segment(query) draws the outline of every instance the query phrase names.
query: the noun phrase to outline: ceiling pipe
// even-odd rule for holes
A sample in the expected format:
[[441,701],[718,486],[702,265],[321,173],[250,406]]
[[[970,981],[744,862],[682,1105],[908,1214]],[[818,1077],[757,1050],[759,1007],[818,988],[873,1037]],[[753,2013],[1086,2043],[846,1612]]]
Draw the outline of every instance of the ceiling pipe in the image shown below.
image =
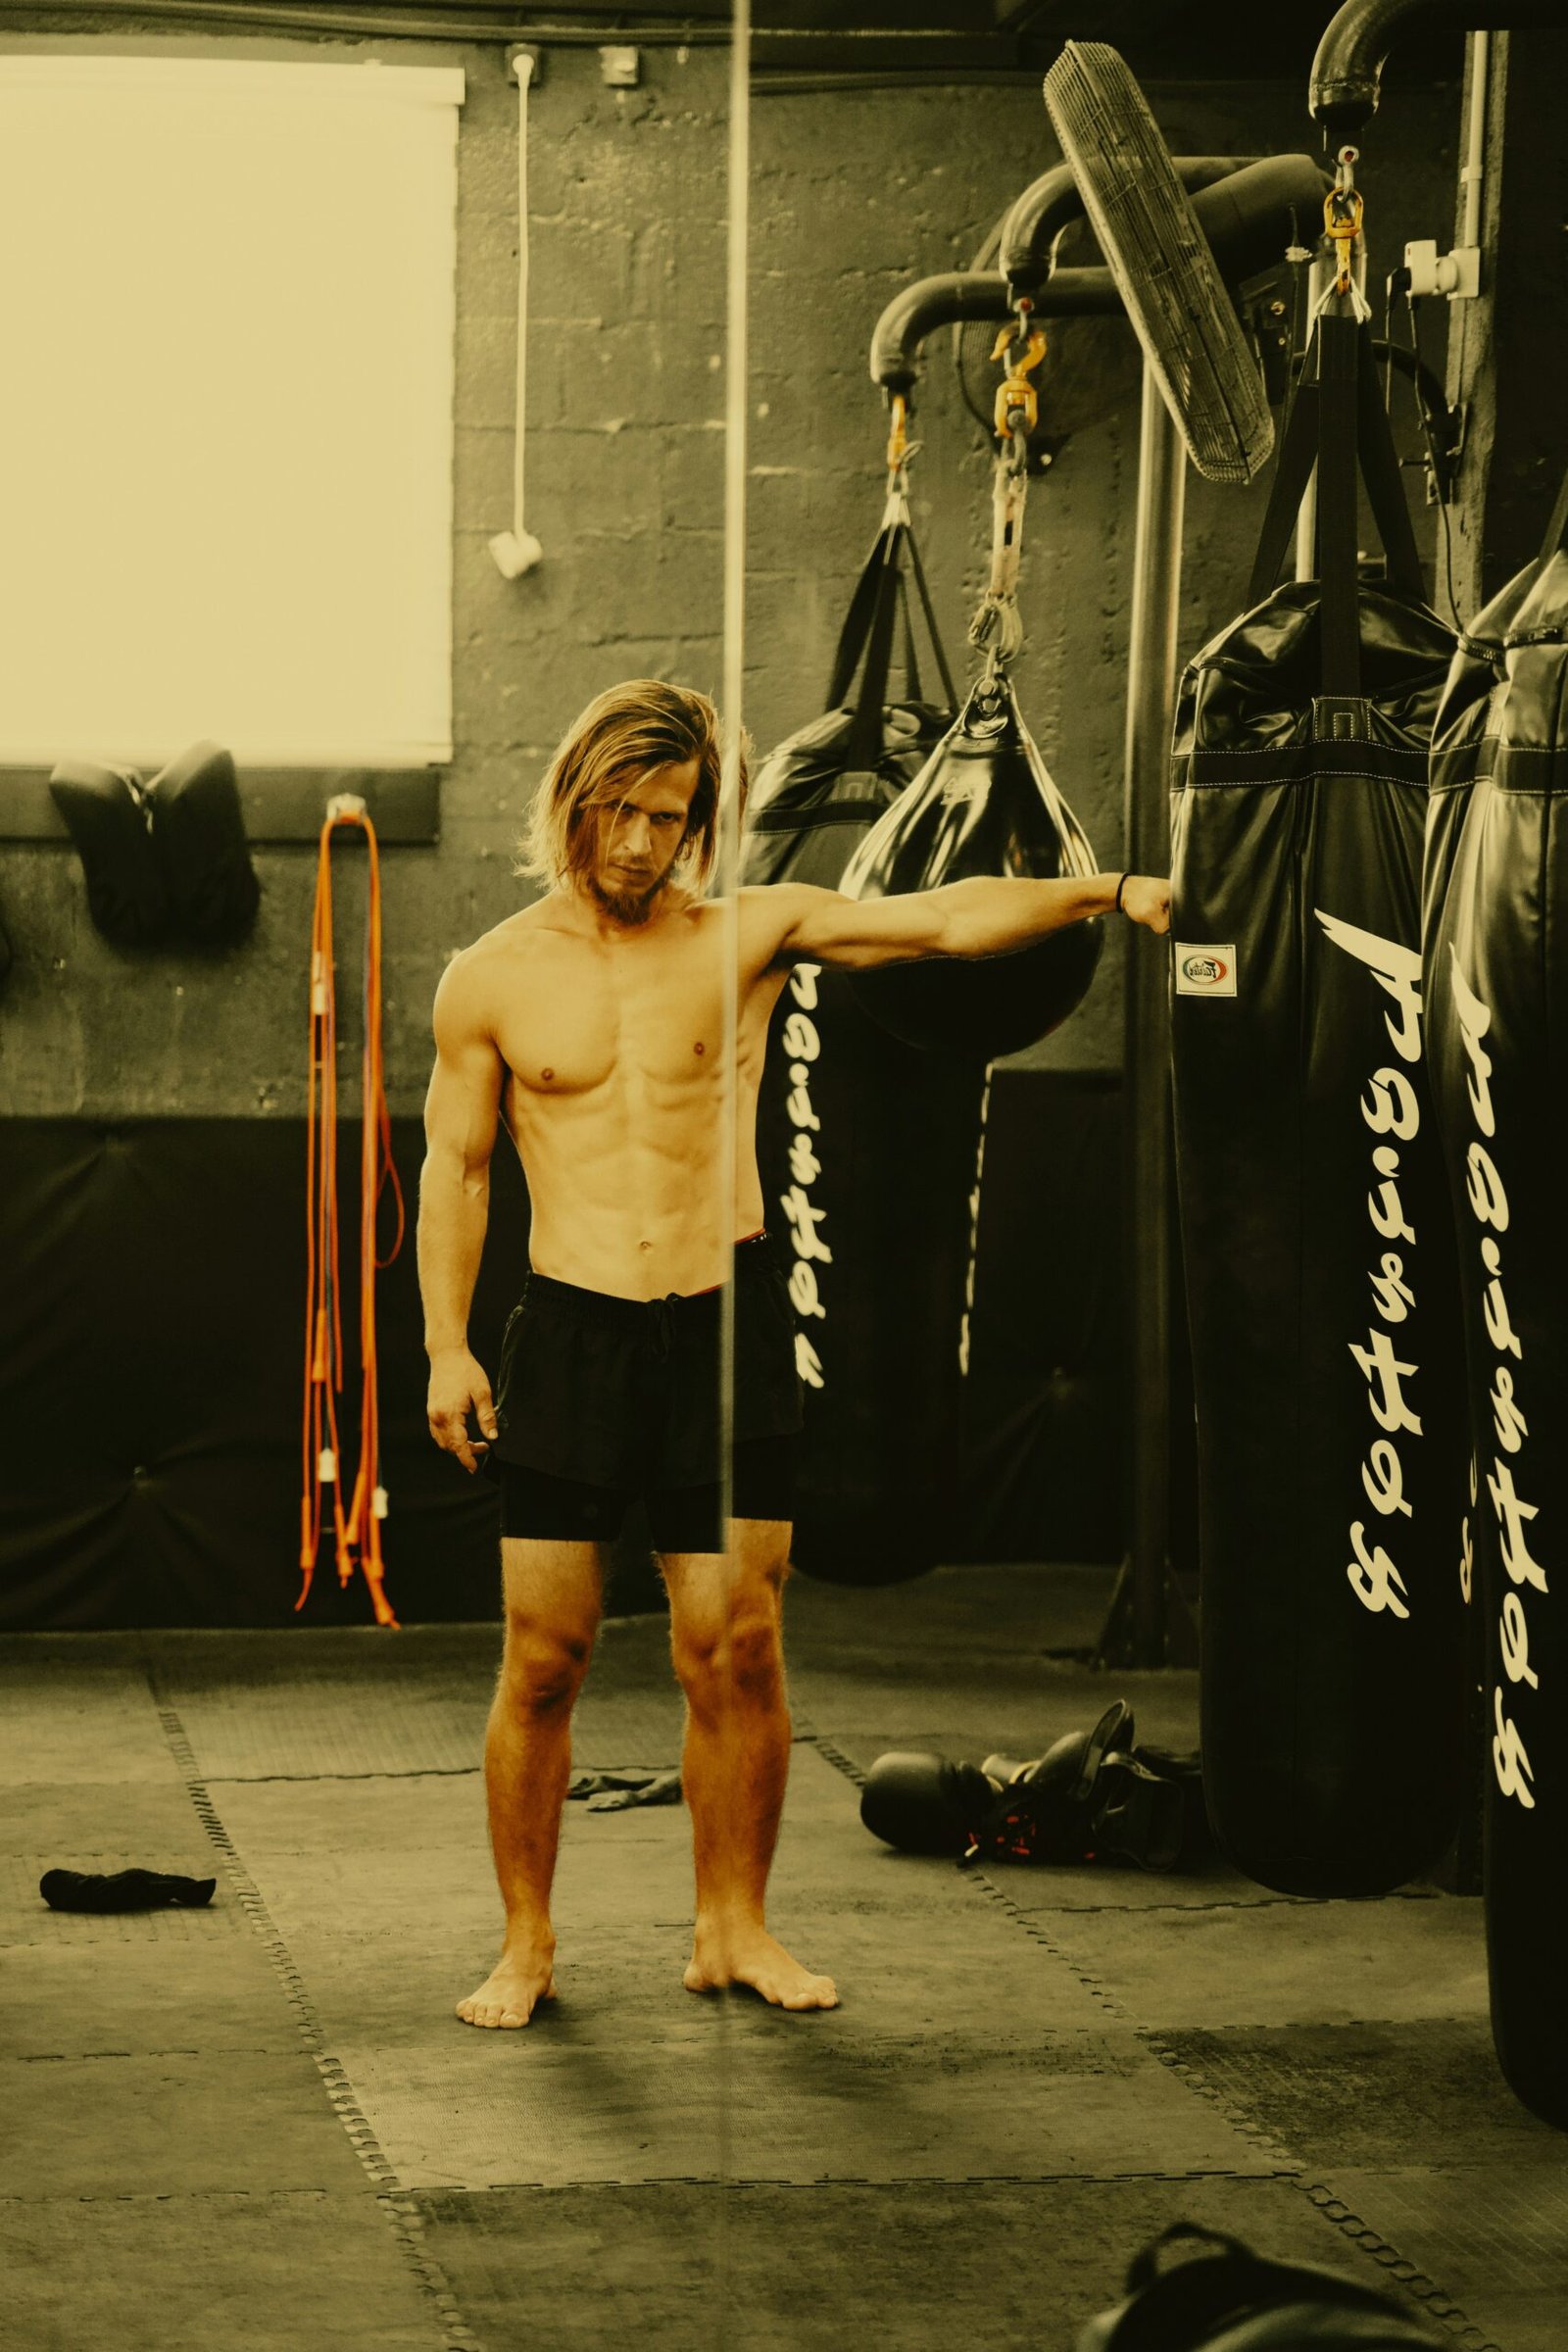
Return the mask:
[[[1310,156],[1282,156],[1248,164],[1192,192],[1193,214],[1228,279],[1241,282],[1279,260],[1297,218],[1320,208],[1326,177]],[[870,378],[889,393],[908,393],[917,379],[919,345],[940,326],[973,319],[1004,322],[1013,316],[1013,285],[1004,270],[934,274],[905,289],[888,305],[874,328],[870,356]],[[1067,210],[1071,172],[1064,165],[1036,182],[1009,214],[1003,243],[1031,273],[1041,246],[1048,253],[1061,227],[1083,208],[1076,198]],[[1028,287],[1033,310],[1039,318],[1124,315],[1123,300],[1109,270],[1098,267],[1057,269]],[[1200,171],[1227,159],[1188,158],[1176,168]],[[1017,238],[1007,242],[1016,220]]]
[[[1083,217],[1083,203],[1069,165],[1057,165],[1024,189],[1004,219],[996,265],[1013,285],[1029,292],[1051,272],[1053,249],[1063,226]],[[1209,185],[1258,159],[1209,156],[1172,159],[1173,169],[1189,193]]]
[[1411,25],[1468,31],[1568,27],[1568,7],[1563,0],[1346,0],[1323,33],[1312,65],[1308,107],[1313,120],[1322,125],[1326,146],[1354,138],[1378,110],[1382,70],[1396,36]]

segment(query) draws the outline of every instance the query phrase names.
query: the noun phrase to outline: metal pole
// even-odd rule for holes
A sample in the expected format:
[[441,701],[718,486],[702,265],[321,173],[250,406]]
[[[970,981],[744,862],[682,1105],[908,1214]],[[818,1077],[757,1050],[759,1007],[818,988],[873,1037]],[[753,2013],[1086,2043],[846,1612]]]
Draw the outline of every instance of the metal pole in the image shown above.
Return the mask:
[[[1124,1569],[1131,1651],[1122,1662],[1147,1668],[1162,1664],[1166,1652],[1169,1562],[1170,1239],[1170,1055],[1167,959],[1148,938],[1127,941],[1124,1104],[1131,1341],[1131,1461],[1128,1556]],[[1186,469],[1185,446],[1151,368],[1144,370],[1125,746],[1125,853],[1129,869],[1160,876],[1170,870],[1169,779]]]

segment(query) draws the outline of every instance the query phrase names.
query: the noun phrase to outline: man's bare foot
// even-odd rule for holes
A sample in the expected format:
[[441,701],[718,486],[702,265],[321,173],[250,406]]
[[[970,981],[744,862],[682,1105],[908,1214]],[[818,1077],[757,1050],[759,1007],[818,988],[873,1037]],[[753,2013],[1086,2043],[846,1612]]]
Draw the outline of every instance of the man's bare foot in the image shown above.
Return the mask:
[[482,1986],[457,2004],[456,2015],[465,2022],[484,2029],[515,2029],[527,2025],[539,2000],[557,1996],[553,1971],[553,1949],[530,1948],[505,1952]]
[[685,1987],[697,1993],[738,1984],[750,1986],[769,2003],[790,2010],[829,2009],[839,2004],[833,1980],[808,1972],[761,1927],[740,1924],[729,1928],[698,1927],[692,1959],[684,1974]]

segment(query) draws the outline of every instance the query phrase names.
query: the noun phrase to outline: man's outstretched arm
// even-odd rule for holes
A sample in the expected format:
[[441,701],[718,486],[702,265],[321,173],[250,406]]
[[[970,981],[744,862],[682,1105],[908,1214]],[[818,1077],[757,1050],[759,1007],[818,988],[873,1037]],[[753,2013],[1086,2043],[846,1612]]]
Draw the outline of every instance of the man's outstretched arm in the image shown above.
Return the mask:
[[858,969],[937,957],[976,958],[1011,953],[1080,921],[1115,911],[1120,889],[1120,909],[1129,919],[1157,933],[1168,932],[1170,885],[1164,878],[1111,872],[1057,880],[976,877],[923,892],[859,902],[808,885],[775,885],[748,896],[766,899],[779,930],[776,956]]
[[430,1369],[427,1415],[432,1437],[472,1472],[485,1446],[468,1433],[467,1414],[473,1410],[485,1442],[497,1436],[489,1380],[468,1348],[467,1318],[482,1253],[488,1217],[490,1162],[498,1130],[504,1063],[483,1020],[473,967],[459,957],[443,976],[435,998],[434,1026],[437,1054],[425,1105],[426,1153],[421,1173],[417,1234],[418,1270]]

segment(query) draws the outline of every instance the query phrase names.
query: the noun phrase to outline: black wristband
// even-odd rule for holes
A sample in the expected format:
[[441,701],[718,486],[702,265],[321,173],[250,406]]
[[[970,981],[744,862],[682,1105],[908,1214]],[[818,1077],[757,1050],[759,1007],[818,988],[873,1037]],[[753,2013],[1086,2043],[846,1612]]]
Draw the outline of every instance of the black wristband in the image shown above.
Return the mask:
[[1119,913],[1123,911],[1123,893],[1126,881],[1131,877],[1130,870],[1121,875],[1115,896],[1114,910]]

